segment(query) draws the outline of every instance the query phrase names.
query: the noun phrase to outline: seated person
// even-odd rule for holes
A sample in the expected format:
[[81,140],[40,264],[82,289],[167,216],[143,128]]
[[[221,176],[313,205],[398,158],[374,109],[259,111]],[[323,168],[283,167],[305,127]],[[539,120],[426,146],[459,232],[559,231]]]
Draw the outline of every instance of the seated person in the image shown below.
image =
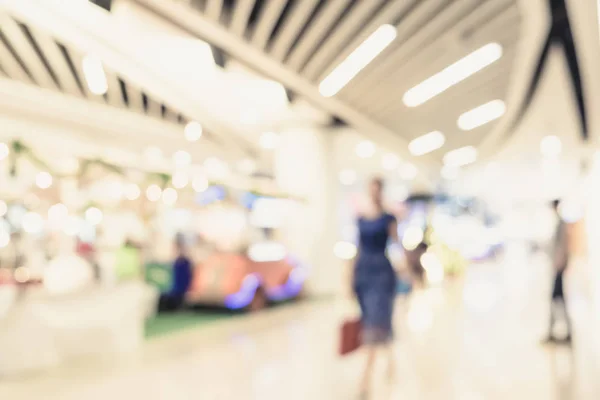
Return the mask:
[[180,308],[183,304],[185,299],[185,295],[192,281],[192,264],[186,253],[184,241],[182,237],[178,236],[175,242],[175,247],[177,256],[173,264],[173,276],[172,285],[170,290],[160,295],[158,309],[159,311],[174,311]]

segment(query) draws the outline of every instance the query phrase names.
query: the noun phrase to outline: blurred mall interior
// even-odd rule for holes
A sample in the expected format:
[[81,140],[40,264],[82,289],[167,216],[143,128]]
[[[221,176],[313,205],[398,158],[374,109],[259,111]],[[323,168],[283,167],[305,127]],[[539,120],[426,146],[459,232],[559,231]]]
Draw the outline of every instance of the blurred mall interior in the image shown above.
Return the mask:
[[600,23],[600,0],[0,0],[0,399],[233,399],[598,400],[600,396],[600,181]]

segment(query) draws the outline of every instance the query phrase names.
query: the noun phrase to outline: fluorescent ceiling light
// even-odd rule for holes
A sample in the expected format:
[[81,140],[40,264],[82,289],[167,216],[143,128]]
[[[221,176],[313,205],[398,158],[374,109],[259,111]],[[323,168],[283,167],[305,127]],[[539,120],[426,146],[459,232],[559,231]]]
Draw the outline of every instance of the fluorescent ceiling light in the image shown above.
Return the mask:
[[445,137],[442,132],[437,131],[433,131],[417,138],[413,140],[409,143],[409,150],[412,154],[416,156],[420,156],[431,152],[440,148],[444,145],[445,141]]
[[506,111],[505,103],[501,100],[494,100],[484,104],[462,114],[458,119],[458,125],[460,129],[467,131],[477,128],[501,117]]
[[319,85],[319,90],[322,95],[326,97],[330,97],[336,94],[387,47],[396,37],[396,27],[386,24],[381,26],[374,32],[328,75]]
[[551,158],[556,158],[561,154],[562,150],[562,143],[559,137],[552,135],[550,135],[543,138],[540,143],[540,151],[544,157]]
[[96,95],[103,95],[107,92],[108,88],[108,84],[106,76],[101,62],[97,58],[90,56],[86,56],[82,61],[82,66],[85,79],[89,88],[90,92]]
[[190,121],[186,126],[184,130],[185,137],[188,141],[193,142],[197,141],[198,140],[202,137],[203,133],[203,129],[201,124],[195,121]]
[[415,107],[424,103],[486,67],[501,58],[503,52],[501,44],[495,43],[490,43],[473,52],[412,88],[405,93],[403,97],[404,104],[409,107]]
[[443,160],[445,165],[457,167],[466,165],[475,162],[477,159],[477,149],[472,146],[467,146],[450,151],[445,155]]

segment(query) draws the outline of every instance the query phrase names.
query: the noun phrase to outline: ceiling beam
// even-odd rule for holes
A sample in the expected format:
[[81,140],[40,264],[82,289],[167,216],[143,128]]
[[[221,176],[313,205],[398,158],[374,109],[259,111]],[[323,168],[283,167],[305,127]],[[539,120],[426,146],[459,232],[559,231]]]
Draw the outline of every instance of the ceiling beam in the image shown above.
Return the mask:
[[[147,145],[156,145],[162,147],[167,154],[185,148],[198,157],[217,156],[225,158],[224,149],[209,140],[191,144],[185,140],[180,126],[175,125],[139,114],[101,104],[91,103],[84,99],[66,95],[59,92],[46,90],[12,80],[0,79],[0,115],[21,120],[47,125],[49,129],[68,130],[77,134],[81,138],[93,143],[111,144],[135,150],[141,153]],[[12,133],[5,131],[1,133],[18,137],[22,134],[17,131]]]
[[154,100],[150,98],[147,98],[147,102],[148,104],[146,112],[147,115],[158,119],[163,119],[161,109],[161,104]]
[[223,4],[223,0],[207,0],[206,9],[205,8],[205,13],[207,17],[214,21],[219,22],[222,12]]
[[340,17],[350,2],[352,0],[332,0],[327,2],[323,11],[319,13],[315,19],[289,55],[289,59],[286,63],[288,66],[297,71],[306,63],[307,59],[322,40],[336,19]]
[[104,103],[105,101],[102,95],[97,95],[91,92],[88,85],[85,75],[83,71],[83,61],[84,57],[80,54],[76,52],[70,51],[69,54],[73,63],[73,66],[79,78],[84,94],[87,99],[92,101],[96,103]]
[[80,97],[82,96],[81,90],[66,59],[59,46],[52,37],[43,32],[42,32],[35,28],[30,27],[30,31],[40,46],[41,50],[51,66],[60,84],[62,91],[68,94]]
[[247,44],[241,38],[237,37],[223,28],[214,25],[197,13],[190,13],[188,7],[183,4],[157,0],[134,0],[139,4],[154,12],[158,15],[192,34],[217,46],[243,63],[273,79],[278,81],[288,88],[304,97],[318,107],[336,116],[345,120],[364,135],[390,151],[394,151],[406,158],[421,164],[428,161],[437,163],[434,158],[424,156],[416,159],[408,152],[407,143],[398,133],[383,127],[337,99],[333,98],[323,98],[313,84],[269,57],[261,50]]
[[[407,82],[406,77],[416,77],[420,76],[424,79],[437,72],[434,68],[444,69],[447,65],[441,66],[419,63],[418,57],[425,52],[437,41],[444,41],[444,38],[451,38],[455,41],[456,36],[465,29],[466,24],[470,25],[488,12],[496,10],[497,2],[488,2],[475,8],[480,0],[465,0],[449,7],[427,23],[423,25],[429,16],[424,14],[421,20],[413,21],[413,27],[423,26],[417,32],[410,30],[410,36],[398,37],[405,41],[382,61],[368,67],[363,80],[358,78],[355,83],[357,91],[363,91],[367,89],[366,96],[362,101],[387,102],[399,97],[397,93],[390,93],[389,84],[396,88],[398,84],[407,85],[406,90],[420,82]],[[507,28],[506,19],[502,18],[486,25],[478,34],[479,40],[491,40],[492,34],[485,35],[484,32],[497,29],[502,29],[506,32],[511,33]],[[412,63],[417,71],[417,75],[403,70],[407,63]],[[466,56],[469,52],[468,47],[451,53]],[[375,81],[373,77],[392,76],[391,81],[387,79]],[[505,9],[501,16],[511,15],[510,10],[517,11],[513,8]],[[453,23],[466,13],[469,13],[462,19],[463,23]],[[456,42],[447,44],[445,48],[456,46]],[[460,56],[456,59],[449,61],[448,65],[458,60]],[[405,28],[410,29],[408,22]],[[518,21],[518,17],[511,21]],[[447,29],[448,24],[453,27]]]
[[115,107],[122,108],[128,108],[124,101],[121,88],[120,82],[116,74],[110,72],[106,72],[107,81],[108,85],[108,93],[107,91],[108,99],[108,104]]
[[126,87],[128,104],[128,108],[132,111],[143,114],[145,113],[145,111],[142,98],[142,94],[141,90],[133,85],[129,84]]
[[230,29],[236,35],[244,37],[251,12],[255,4],[255,0],[245,0],[241,2],[237,2],[235,7],[233,11],[233,15],[231,20]]
[[274,43],[270,52],[273,57],[282,62],[288,53],[293,42],[319,2],[316,0],[304,0],[301,2],[293,3],[292,8],[288,14],[285,22],[282,28],[278,33]]
[[0,64],[7,75],[12,78],[23,82],[32,83],[31,77],[27,73],[2,41],[0,41]]
[[2,12],[0,15],[0,26],[4,35],[12,45],[15,51],[22,59],[37,84],[44,88],[57,89],[56,83],[35,50],[18,23],[7,14]]
[[[113,71],[126,82],[142,87],[149,96],[159,99],[177,110],[188,118],[201,121],[208,131],[219,133],[219,140],[228,150],[230,159],[257,157],[258,145],[247,141],[235,128],[212,114],[207,103],[212,100],[206,96],[206,91],[218,86],[211,78],[212,73],[193,75],[189,66],[179,61],[182,54],[173,48],[169,54],[179,57],[178,59],[164,58],[148,40],[147,35],[153,33],[156,40],[174,40],[172,35],[164,34],[166,25],[170,25],[171,31],[188,34],[182,30],[157,18],[134,4],[128,3],[139,15],[134,14],[132,18],[140,18],[140,27],[131,27],[121,23],[110,14],[90,3],[78,2],[66,4],[61,0],[2,0],[3,7],[10,13],[29,25],[36,26],[50,33],[69,49],[84,49],[100,58],[109,71]],[[165,25],[154,31],[146,32],[142,24],[152,22]],[[190,13],[189,5],[168,2],[168,5],[184,7],[187,14],[201,14]],[[217,25],[202,17],[204,21],[217,29]],[[220,70],[213,73],[224,73]],[[195,79],[188,79],[192,75]]]
[[514,132],[509,129],[524,102],[525,94],[530,80],[533,75],[536,64],[550,25],[550,17],[545,0],[517,0],[520,12],[522,16],[521,32],[522,32],[512,71],[511,82],[508,91],[506,102],[509,106],[505,115],[485,138],[480,146],[479,151],[480,159],[491,158],[498,152],[499,146],[507,142],[512,136]]
[[312,80],[317,79],[320,74],[328,65],[335,55],[342,51],[349,38],[357,31],[362,29],[361,22],[381,4],[382,0],[369,0],[356,3],[345,16],[345,17],[328,38],[324,44],[320,46],[303,70],[303,75]]
[[[265,48],[276,23],[281,15],[285,6],[286,6],[288,0],[272,0],[267,2],[266,2],[257,21],[259,21],[257,27],[256,25],[252,39],[253,45],[261,50]],[[163,3],[160,7],[164,7]],[[151,6],[153,4],[146,4]]]
[[332,70],[344,60],[362,43],[374,32],[382,25],[387,24],[393,24],[402,16],[413,8],[418,0],[397,0],[387,2],[382,9],[359,33],[333,60],[321,74],[320,77],[323,78],[329,74]]

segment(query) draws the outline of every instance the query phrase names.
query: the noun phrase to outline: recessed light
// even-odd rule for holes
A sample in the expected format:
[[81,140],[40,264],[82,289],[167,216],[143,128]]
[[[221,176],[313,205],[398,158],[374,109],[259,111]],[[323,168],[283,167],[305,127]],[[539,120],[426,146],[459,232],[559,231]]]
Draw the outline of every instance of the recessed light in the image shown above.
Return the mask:
[[155,184],[151,184],[146,190],[146,196],[149,201],[154,202],[158,201],[161,197],[162,193],[162,189],[157,185]]
[[124,191],[125,197],[129,200],[133,200],[131,201],[138,199],[141,193],[140,194],[140,189],[138,185],[134,183],[130,183],[125,186]]
[[162,199],[164,204],[167,205],[171,206],[175,204],[176,203],[178,198],[178,194],[176,190],[172,188],[166,188],[162,193]]
[[39,172],[36,176],[35,181],[37,186],[41,189],[45,189],[49,188],[52,184],[53,183],[53,179],[51,174],[47,172]]
[[186,126],[184,130],[185,137],[188,141],[193,142],[197,141],[198,140],[202,137],[203,133],[203,129],[201,124],[195,121],[190,121]]
[[189,182],[189,178],[187,173],[182,171],[178,171],[173,174],[172,178],[172,182],[173,186],[177,189],[181,189],[185,188],[188,184]]
[[194,178],[192,182],[192,186],[195,191],[199,193],[204,192],[209,186],[209,182],[207,178],[199,175]]
[[85,214],[85,218],[89,223],[93,225],[97,225],[101,223],[103,218],[103,214],[101,210],[95,207],[91,207],[86,210]]
[[108,90],[108,84],[107,80],[102,64],[98,58],[91,56],[85,56],[82,61],[82,67],[84,76],[88,87],[91,93],[98,95],[104,95]]

